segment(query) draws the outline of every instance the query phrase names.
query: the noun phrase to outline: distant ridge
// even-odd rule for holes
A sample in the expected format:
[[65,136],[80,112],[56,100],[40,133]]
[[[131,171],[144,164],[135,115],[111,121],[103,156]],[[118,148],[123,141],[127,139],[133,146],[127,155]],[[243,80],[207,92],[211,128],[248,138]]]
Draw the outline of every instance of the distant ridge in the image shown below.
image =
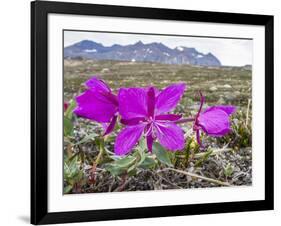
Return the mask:
[[194,48],[190,48],[182,46],[179,46],[173,49],[170,48],[161,43],[156,43],[156,42],[145,44],[139,41],[134,44],[128,45],[121,45],[115,44],[109,47],[103,46],[103,44],[88,40],[84,40],[64,48],[64,58],[82,58],[100,60],[116,60],[121,61],[144,62],[154,62],[166,64],[185,64],[216,67],[222,66],[220,60],[215,56],[211,53],[205,54],[199,52]]

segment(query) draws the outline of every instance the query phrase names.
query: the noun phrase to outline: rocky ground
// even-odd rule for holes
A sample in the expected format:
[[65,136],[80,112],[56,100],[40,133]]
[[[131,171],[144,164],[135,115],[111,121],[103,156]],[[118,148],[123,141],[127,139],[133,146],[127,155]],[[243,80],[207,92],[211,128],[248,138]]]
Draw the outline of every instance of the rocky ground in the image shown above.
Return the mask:
[[[99,74],[114,89],[121,86],[144,86],[149,83],[161,88],[178,81],[185,81],[189,87],[182,100],[175,112],[190,116],[195,114],[198,108],[198,98],[195,93],[200,89],[206,95],[207,105],[222,104],[231,104],[237,107],[237,112],[232,118],[233,132],[223,138],[203,138],[211,149],[205,150],[189,150],[188,159],[180,154],[176,155],[175,167],[168,167],[160,163],[153,169],[146,169],[138,168],[134,175],[122,174],[114,177],[105,167],[107,163],[113,161],[113,147],[115,134],[112,134],[106,143],[106,156],[100,164],[93,166],[93,162],[97,159],[99,149],[95,140],[102,132],[101,126],[96,123],[80,118],[75,121],[73,137],[65,139],[64,153],[65,159],[77,157],[79,176],[79,181],[69,188],[67,184],[69,179],[65,180],[65,193],[79,193],[150,190],[200,188],[223,186],[248,186],[252,184],[252,160],[251,137],[251,71],[243,68],[206,68],[170,65],[160,65],[145,63],[137,64],[118,62],[65,61],[65,72],[64,95],[67,102],[83,90],[81,84],[93,74]],[[188,133],[191,125],[186,125],[184,129],[191,140],[193,135]],[[89,135],[93,136],[85,142],[80,142]],[[79,145],[70,145],[69,139],[74,143]],[[206,153],[211,150],[210,155],[206,156]]]

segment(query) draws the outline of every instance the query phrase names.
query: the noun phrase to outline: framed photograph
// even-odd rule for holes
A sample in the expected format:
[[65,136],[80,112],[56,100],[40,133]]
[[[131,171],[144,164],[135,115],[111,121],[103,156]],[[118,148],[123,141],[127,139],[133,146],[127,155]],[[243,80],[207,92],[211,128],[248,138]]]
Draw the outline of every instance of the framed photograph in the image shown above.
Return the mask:
[[31,3],[31,224],[42,224],[155,217],[265,210],[273,210],[273,16],[165,9],[70,3],[36,1]]

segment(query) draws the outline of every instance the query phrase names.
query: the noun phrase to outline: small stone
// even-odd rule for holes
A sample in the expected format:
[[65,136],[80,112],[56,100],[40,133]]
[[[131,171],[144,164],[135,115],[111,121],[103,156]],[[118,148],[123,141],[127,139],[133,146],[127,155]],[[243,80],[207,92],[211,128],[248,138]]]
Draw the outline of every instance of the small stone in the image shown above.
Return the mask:
[[213,86],[214,87],[210,87],[210,91],[217,91],[217,87]]
[[223,87],[227,89],[233,88],[230,86],[232,85],[227,84],[226,83]]
[[103,68],[101,71],[101,73],[106,73],[110,71],[108,68]]

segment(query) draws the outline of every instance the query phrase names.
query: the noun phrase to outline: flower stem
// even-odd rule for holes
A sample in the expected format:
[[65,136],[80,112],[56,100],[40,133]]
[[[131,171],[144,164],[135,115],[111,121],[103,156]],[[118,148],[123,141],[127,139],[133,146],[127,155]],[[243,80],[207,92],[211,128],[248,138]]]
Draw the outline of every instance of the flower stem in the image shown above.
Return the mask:
[[99,153],[95,161],[95,165],[97,166],[100,162],[100,161],[102,158],[104,151],[104,142],[103,138],[100,142],[99,149]]
[[184,118],[186,119],[181,119],[174,122],[177,124],[189,122],[192,122],[196,119],[194,118]]
[[185,171],[172,168],[166,168],[161,171],[163,171],[168,170],[180,173],[188,176],[193,177],[207,181],[213,183],[224,186],[232,186],[229,183],[214,179],[199,175]]
[[[234,149],[228,148],[223,148],[221,149],[214,149],[210,155],[211,156],[212,156],[225,152],[231,151]],[[204,152],[200,152],[202,153],[198,153],[194,155],[195,160],[196,158],[200,158],[204,156],[206,153]]]

